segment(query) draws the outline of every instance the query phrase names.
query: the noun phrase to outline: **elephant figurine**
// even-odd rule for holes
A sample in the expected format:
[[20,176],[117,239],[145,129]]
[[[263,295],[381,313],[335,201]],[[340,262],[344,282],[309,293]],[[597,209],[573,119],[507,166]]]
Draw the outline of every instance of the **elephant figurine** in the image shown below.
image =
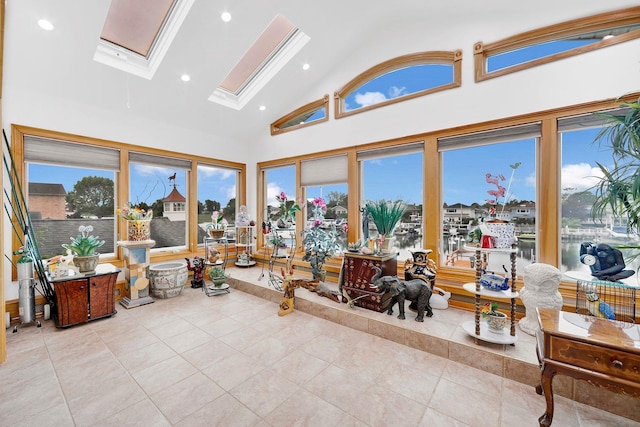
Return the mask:
[[382,270],[378,267],[374,266],[372,267],[376,272],[371,280],[372,287],[384,292],[390,291],[392,299],[387,312],[388,315],[393,314],[393,307],[397,302],[399,306],[399,319],[405,319],[405,298],[416,303],[418,312],[417,316],[415,320],[419,322],[423,322],[425,313],[426,312],[427,317],[431,317],[433,312],[429,302],[432,292],[429,286],[422,279],[415,279],[402,281],[396,276],[381,276]]

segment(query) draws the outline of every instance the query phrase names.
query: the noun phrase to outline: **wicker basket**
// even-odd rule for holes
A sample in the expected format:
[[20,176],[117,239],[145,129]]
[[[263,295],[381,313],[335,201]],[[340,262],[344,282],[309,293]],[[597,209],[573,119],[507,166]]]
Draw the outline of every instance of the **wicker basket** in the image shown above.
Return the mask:
[[208,229],[209,236],[212,238],[222,238],[224,235],[225,230],[223,229]]

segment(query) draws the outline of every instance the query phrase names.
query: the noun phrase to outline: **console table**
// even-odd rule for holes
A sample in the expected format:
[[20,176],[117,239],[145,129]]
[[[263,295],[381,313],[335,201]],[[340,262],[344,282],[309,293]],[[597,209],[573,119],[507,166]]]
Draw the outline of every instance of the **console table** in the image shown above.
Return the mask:
[[604,319],[582,314],[565,312],[546,308],[537,308],[538,318],[541,328],[537,335],[537,354],[541,369],[541,383],[536,386],[536,393],[545,395],[546,403],[546,411],[539,419],[539,426],[550,426],[553,419],[554,407],[552,381],[556,374],[563,374],[612,391],[640,397],[640,328],[635,324]]

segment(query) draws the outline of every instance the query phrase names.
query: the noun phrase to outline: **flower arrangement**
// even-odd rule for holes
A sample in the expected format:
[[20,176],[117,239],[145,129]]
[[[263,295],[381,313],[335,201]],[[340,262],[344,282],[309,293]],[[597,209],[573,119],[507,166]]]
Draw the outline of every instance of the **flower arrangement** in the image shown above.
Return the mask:
[[222,214],[222,212],[214,211],[211,216],[212,220],[212,224],[208,227],[215,230],[223,230],[227,228],[228,222],[224,217]]
[[82,225],[78,228],[80,233],[75,237],[70,237],[71,241],[71,244],[62,244],[62,247],[73,252],[78,256],[90,256],[95,254],[95,250],[105,244],[105,240],[99,240],[99,236],[90,235],[94,228],[91,225],[87,226]]
[[502,197],[503,199],[501,213],[503,212],[512,195],[510,192],[510,188],[512,183],[515,171],[522,163],[518,162],[512,165],[509,165],[512,171],[507,187],[502,186],[499,182],[507,181],[503,174],[494,175],[487,173],[485,178],[487,183],[495,185],[497,189],[491,189],[486,192],[495,198],[486,200],[491,205],[489,212],[492,216],[496,214],[496,207],[499,203],[499,199]]
[[153,211],[150,209],[146,210],[140,207],[127,202],[123,207],[116,210],[116,215],[117,215],[126,220],[151,220],[153,217]]
[[288,200],[286,195],[283,191],[279,195],[275,195],[280,205],[279,208],[279,212],[281,217],[280,219],[285,222],[289,221],[293,221],[294,216],[296,211],[300,211],[301,209],[299,205],[293,200]]
[[303,242],[305,253],[302,258],[303,261],[308,261],[311,265],[313,277],[320,279],[324,276],[323,266],[327,258],[340,251],[340,246],[337,241],[337,232],[334,224],[328,230],[321,227],[324,221],[324,215],[327,209],[325,202],[323,198],[315,198],[312,203],[312,209],[313,219],[310,227],[305,228],[302,232]]

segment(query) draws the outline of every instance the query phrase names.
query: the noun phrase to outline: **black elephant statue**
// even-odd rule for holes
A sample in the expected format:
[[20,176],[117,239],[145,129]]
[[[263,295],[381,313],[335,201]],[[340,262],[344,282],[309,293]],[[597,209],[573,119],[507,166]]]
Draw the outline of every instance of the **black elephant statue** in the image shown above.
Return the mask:
[[415,320],[423,323],[425,312],[427,317],[431,317],[433,312],[429,302],[432,292],[429,286],[426,282],[420,279],[415,279],[402,281],[396,276],[382,276],[382,270],[375,266],[372,267],[376,272],[371,281],[373,287],[383,292],[390,292],[392,299],[387,311],[389,315],[393,314],[393,307],[397,302],[399,306],[399,319],[405,319],[405,300],[409,300],[416,303],[418,313]]

